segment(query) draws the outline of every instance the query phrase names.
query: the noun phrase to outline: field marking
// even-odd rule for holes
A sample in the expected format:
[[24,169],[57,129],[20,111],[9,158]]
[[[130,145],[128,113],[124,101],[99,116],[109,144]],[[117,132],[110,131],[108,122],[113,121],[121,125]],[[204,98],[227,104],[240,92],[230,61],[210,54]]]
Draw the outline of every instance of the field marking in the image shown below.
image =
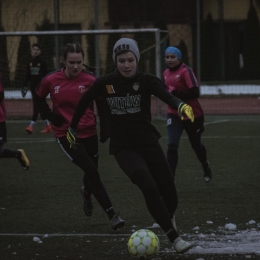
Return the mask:
[[[52,142],[56,142],[56,141],[55,137],[51,138],[35,138],[29,137],[27,138],[8,138],[8,143],[15,143],[13,144],[22,143],[20,144],[27,143],[39,143]],[[201,138],[204,139],[259,139],[260,137],[260,136],[205,136],[205,135]],[[215,124],[223,123],[233,121],[229,119],[224,119],[222,120],[218,120],[210,122],[204,123],[204,125],[208,125]],[[17,121],[13,120],[15,121],[11,121],[11,123],[16,123],[18,122],[21,123],[25,121]],[[180,137],[183,139],[187,139],[189,137],[185,136]],[[161,139],[169,138],[167,136],[162,136]]]
[[[216,235],[213,233],[207,235],[203,234],[184,234],[185,240],[189,241],[193,246],[186,254],[188,255],[199,254],[205,255],[210,254],[217,254],[221,255],[226,254],[237,254],[246,255],[251,254],[260,255],[260,241],[259,243],[260,236],[260,232],[255,230],[247,231],[242,231],[231,234]],[[5,237],[9,236],[26,237],[41,237],[45,239],[52,237],[130,237],[131,234],[77,234],[79,233],[71,234],[67,234],[61,233],[51,234],[29,233],[25,234],[17,233],[0,233],[0,236]],[[166,249],[161,249],[160,253],[166,253],[168,254],[176,251],[172,247],[168,248],[168,245]],[[158,234],[157,236],[166,238],[166,234]]]
[[53,136],[53,138],[7,138],[8,143],[35,143],[56,142],[56,140]]
[[[259,139],[260,137],[260,136],[202,136],[202,139]],[[188,139],[188,136],[182,136],[181,139]],[[165,139],[169,137],[168,136],[162,136],[161,139]]]
[[[14,236],[29,237],[33,236],[44,237],[92,237],[90,236],[97,237],[107,237],[111,236],[112,237],[131,236],[131,234],[79,234],[77,233],[73,234],[69,234],[59,233],[49,234],[29,233],[25,234],[17,233],[0,233],[0,236]],[[163,235],[159,235],[157,236],[161,236]]]
[[[225,139],[223,138],[234,139],[256,139],[254,138],[259,139],[260,137],[260,136],[203,136],[202,139],[216,139],[221,138]],[[183,138],[187,138],[189,137],[185,137]]]
[[204,125],[208,125],[222,123],[231,121],[228,119],[222,119],[224,120],[219,120],[210,122],[204,123]]
[[[28,138],[8,138],[7,142],[11,144],[16,144],[35,143],[47,143],[56,142],[56,139],[54,138],[36,138],[32,139]],[[206,135],[202,136],[202,139],[260,139],[260,136],[204,136]],[[186,136],[182,136],[181,139],[188,139],[188,137]],[[162,136],[161,139],[165,139],[169,137],[167,136]]]

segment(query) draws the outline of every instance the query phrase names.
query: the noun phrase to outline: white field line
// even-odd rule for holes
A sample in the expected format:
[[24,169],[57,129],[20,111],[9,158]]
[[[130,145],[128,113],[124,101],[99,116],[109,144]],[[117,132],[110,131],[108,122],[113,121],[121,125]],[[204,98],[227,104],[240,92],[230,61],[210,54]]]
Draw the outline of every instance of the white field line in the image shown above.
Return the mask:
[[61,233],[48,234],[32,233],[23,234],[19,233],[0,233],[0,236],[13,236],[30,237],[35,237],[33,236],[42,237],[119,237],[126,236],[130,237],[132,235],[130,234],[81,234],[75,233],[71,234]]
[[[7,141],[8,143],[13,144],[36,143],[43,143],[56,142],[55,138],[36,138],[32,139],[22,138],[8,138]],[[202,139],[260,139],[260,136],[202,136]],[[187,139],[189,137],[185,136],[180,137],[183,139]],[[161,139],[169,138],[167,136],[162,136]]]
[[[56,142],[56,140],[53,136],[53,138],[33,138],[29,137],[31,138],[8,138],[8,143],[39,143],[52,142]],[[260,136],[202,136],[203,139],[259,139],[260,137]],[[222,119],[224,120],[220,120],[204,123],[204,125],[208,125],[215,124],[223,123],[231,121],[232,120],[226,119]],[[182,136],[181,138],[185,139],[189,138],[187,136]],[[168,138],[167,136],[162,136],[161,138],[163,139]],[[25,122],[23,121],[10,121],[13,122]]]
[[210,122],[204,123],[204,125],[208,125],[222,123],[230,121],[229,119],[222,119],[224,120],[219,120]]
[[[260,136],[202,136],[202,139],[259,139],[260,137]],[[204,123],[204,125],[209,125],[214,124],[223,123],[231,121],[232,120],[226,119],[222,119],[224,120],[220,120]],[[184,139],[188,139],[188,137],[187,136],[183,136],[180,138]],[[162,136],[162,139],[169,138],[166,136]]]
[[[202,139],[259,139],[260,137],[260,136],[202,136]],[[188,139],[188,137],[186,136],[182,136],[181,139]],[[161,139],[169,138],[167,136],[162,136]]]
[[[248,254],[260,255],[260,232],[255,230],[248,230],[244,231],[236,232],[233,234],[218,235],[214,234],[205,235],[203,234],[187,234],[181,235],[186,241],[190,242],[194,246],[186,254],[192,255],[193,254],[233,254],[250,255]],[[14,237],[37,237],[47,239],[50,237],[109,237],[113,238],[118,237],[130,237],[131,234],[81,234],[75,233],[71,234],[61,233],[51,234],[29,233],[25,234],[17,233],[0,233],[0,236],[5,237],[9,236]],[[173,249],[170,245],[168,248],[161,249],[161,253],[171,253],[175,251]],[[158,234],[159,237],[163,237],[167,240],[166,236],[163,234]],[[252,258],[249,255],[248,258]]]
[[[55,138],[46,138],[48,139],[42,138],[29,139],[25,138],[8,138],[7,141],[9,143],[15,144],[34,143],[43,143],[56,142]],[[202,136],[202,139],[260,139],[260,136]],[[182,136],[181,139],[186,139],[189,137],[185,136]],[[167,136],[162,136],[161,139],[169,138]]]
[[52,142],[56,142],[56,140],[53,136],[53,138],[8,138],[7,136],[7,142],[10,143],[39,143]]

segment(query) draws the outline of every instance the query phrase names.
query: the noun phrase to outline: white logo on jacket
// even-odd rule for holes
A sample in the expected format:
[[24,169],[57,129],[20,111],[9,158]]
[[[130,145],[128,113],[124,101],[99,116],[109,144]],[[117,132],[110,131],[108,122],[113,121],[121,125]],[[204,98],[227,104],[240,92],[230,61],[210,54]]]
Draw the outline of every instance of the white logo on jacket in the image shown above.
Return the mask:
[[85,86],[79,86],[78,89],[79,87],[79,91],[80,93],[84,93],[85,91]]
[[54,88],[54,92],[55,94],[59,93],[59,90],[60,86],[55,86]]
[[115,114],[119,115],[124,114],[132,114],[140,112],[141,110],[140,103],[141,105],[141,95],[139,94],[130,96],[128,93],[126,97],[115,97],[107,98],[107,104],[108,104],[110,108],[111,114]]

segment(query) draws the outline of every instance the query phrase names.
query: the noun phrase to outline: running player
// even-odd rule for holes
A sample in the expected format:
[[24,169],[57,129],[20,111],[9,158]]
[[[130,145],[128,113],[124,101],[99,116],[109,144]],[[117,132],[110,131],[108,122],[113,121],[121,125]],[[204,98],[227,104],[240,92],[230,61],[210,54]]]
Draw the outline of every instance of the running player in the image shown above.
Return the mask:
[[[97,169],[98,163],[98,141],[96,125],[96,118],[94,112],[94,107],[93,102],[84,114],[79,124],[78,131],[78,140],[79,146],[77,150],[70,149],[70,145],[66,138],[66,133],[72,118],[74,111],[79,100],[85,92],[96,79],[93,73],[82,69],[83,67],[84,53],[82,48],[79,43],[74,44],[67,44],[63,53],[63,57],[64,68],[55,72],[48,74],[41,82],[35,93],[34,101],[43,119],[47,119],[51,122],[54,135],[61,149],[70,160],[83,170],[84,174],[83,181],[84,185],[81,189],[81,194],[84,202],[83,207],[84,211],[87,216],[91,216],[93,212],[93,208],[91,196],[93,194],[110,219],[112,228],[115,230],[119,229],[125,225],[125,222],[116,214],[106,191],[101,180]],[[105,142],[109,137],[106,127],[106,120],[103,116],[103,101],[97,99],[96,104],[99,112],[101,132],[100,141]],[[45,98],[50,94],[53,106],[52,105],[52,112]]]
[[[24,87],[22,89],[22,95],[24,98],[27,92],[27,86],[29,83],[32,99],[36,88],[40,82],[42,78],[46,75],[48,71],[46,62],[42,59],[41,54],[41,48],[40,44],[36,43],[32,45],[31,52],[32,59],[30,61],[27,65],[26,70],[26,78],[24,83]],[[33,113],[32,118],[30,124],[26,129],[27,133],[32,134],[33,132],[33,128],[37,120],[39,112],[36,108],[35,104],[33,102]],[[45,133],[51,132],[51,127],[48,121],[46,119],[44,123],[45,125],[44,129],[40,132]]]
[[158,141],[160,134],[151,123],[151,95],[155,95],[163,101],[181,113],[185,113],[193,122],[193,112],[190,107],[179,99],[170,94],[161,80],[153,75],[141,73],[137,69],[137,65],[140,58],[140,54],[137,44],[134,40],[127,38],[122,38],[116,42],[113,51],[113,59],[117,66],[117,70],[112,74],[98,78],[80,100],[75,111],[67,136],[72,148],[77,148],[77,144],[80,131],[80,121],[86,111],[94,99],[100,96],[106,99],[106,113],[108,120],[110,139],[109,152],[114,155],[119,165],[124,172],[141,191],[145,199],[148,210],[154,219],[164,231],[178,253],[184,253],[191,247],[190,243],[186,242],[180,238],[174,226],[174,214],[178,204],[178,198],[172,174],[165,155]]
[[9,149],[4,148],[4,145],[7,141],[7,137],[6,118],[6,110],[4,98],[4,91],[2,83],[1,74],[0,77],[0,158],[16,158],[19,162],[24,170],[28,170],[29,169],[29,165],[30,163],[23,149],[18,149],[17,151]]
[[163,74],[165,83],[169,92],[191,106],[194,112],[195,119],[193,124],[186,116],[183,121],[177,111],[169,106],[168,108],[167,121],[168,141],[167,158],[174,176],[175,174],[178,161],[178,152],[179,142],[184,129],[188,136],[191,145],[196,154],[198,159],[202,165],[204,172],[204,179],[207,184],[212,178],[211,169],[207,157],[207,152],[205,147],[201,142],[201,136],[204,131],[204,118],[203,111],[198,100],[199,94],[200,96],[198,82],[191,68],[182,62],[182,53],[178,48],[171,46],[165,50],[165,60],[168,67]]

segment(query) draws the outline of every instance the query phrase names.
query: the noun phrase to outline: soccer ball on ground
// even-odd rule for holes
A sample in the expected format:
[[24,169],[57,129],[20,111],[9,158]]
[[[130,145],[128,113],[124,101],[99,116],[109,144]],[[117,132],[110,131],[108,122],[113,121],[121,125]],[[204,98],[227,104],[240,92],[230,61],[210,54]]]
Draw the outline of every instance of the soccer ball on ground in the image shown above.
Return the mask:
[[130,254],[131,255],[138,259],[150,259],[154,257],[159,252],[160,246],[160,242],[158,238],[155,233],[149,230],[145,229],[140,229],[132,234],[129,239],[128,244],[128,250]]

